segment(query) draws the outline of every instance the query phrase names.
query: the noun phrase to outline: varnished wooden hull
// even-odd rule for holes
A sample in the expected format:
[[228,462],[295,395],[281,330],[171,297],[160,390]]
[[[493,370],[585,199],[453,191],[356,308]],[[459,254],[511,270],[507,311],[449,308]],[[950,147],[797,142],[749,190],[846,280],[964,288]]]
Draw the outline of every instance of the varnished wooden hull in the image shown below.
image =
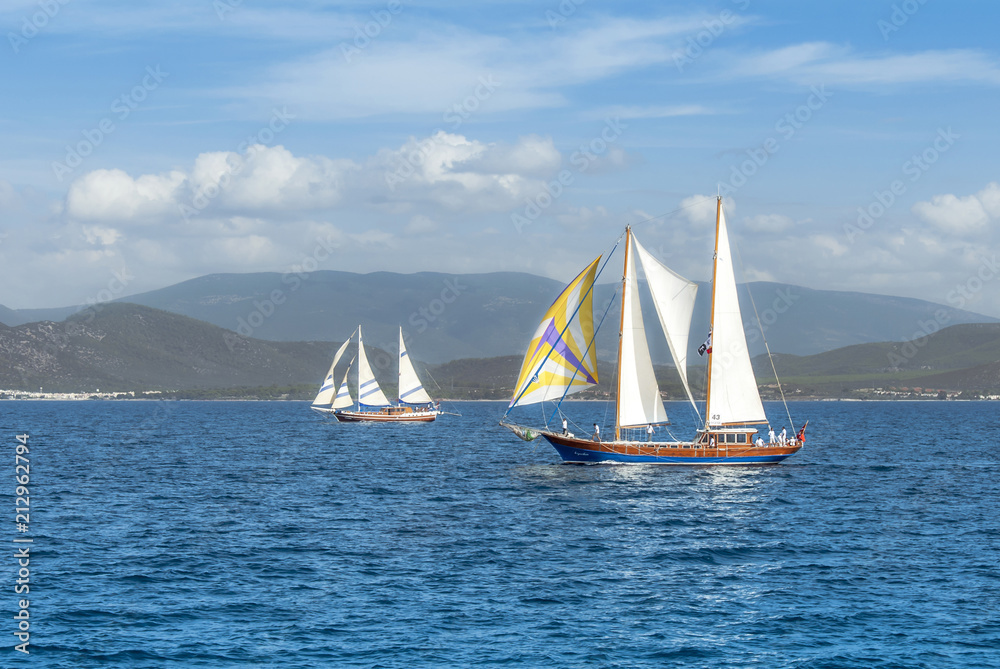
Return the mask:
[[578,464],[608,462],[632,464],[646,464],[692,466],[721,465],[753,465],[776,464],[800,450],[802,445],[765,445],[761,447],[745,444],[734,444],[717,447],[703,447],[690,443],[678,443],[600,442],[541,431],[541,435],[551,443],[565,462]]

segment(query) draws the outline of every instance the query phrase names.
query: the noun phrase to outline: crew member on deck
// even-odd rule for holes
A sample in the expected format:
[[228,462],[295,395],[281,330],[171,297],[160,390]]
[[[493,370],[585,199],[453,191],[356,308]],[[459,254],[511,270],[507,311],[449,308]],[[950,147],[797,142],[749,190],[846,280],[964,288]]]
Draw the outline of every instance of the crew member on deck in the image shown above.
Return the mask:
[[598,424],[594,422],[594,429],[593,440],[599,442],[601,441],[600,436],[600,429]]
[[654,433],[654,429],[653,427],[650,423],[647,427],[646,431],[647,435],[647,440],[648,442],[652,442],[653,435]]

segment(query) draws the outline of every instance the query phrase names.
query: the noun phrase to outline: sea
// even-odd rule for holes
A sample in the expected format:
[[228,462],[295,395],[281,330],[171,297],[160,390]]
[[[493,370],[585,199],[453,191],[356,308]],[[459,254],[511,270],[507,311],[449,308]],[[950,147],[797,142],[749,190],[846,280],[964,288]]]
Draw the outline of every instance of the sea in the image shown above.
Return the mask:
[[[7,515],[0,564],[0,665],[82,669],[92,667],[666,667],[927,668],[1000,667],[1000,402],[791,402],[766,405],[774,427],[795,430],[808,420],[806,448],[778,466],[724,468],[562,464],[545,440],[523,442],[498,426],[505,402],[445,402],[446,415],[433,424],[335,424],[316,414],[303,402],[2,401],[0,415],[7,464],[0,468],[0,489]],[[572,430],[613,424],[613,415],[603,402],[565,402]],[[691,437],[698,419],[691,405],[667,403],[676,437]],[[16,519],[22,494],[29,496],[30,518]],[[15,465],[25,464],[29,477],[18,492]],[[550,417],[532,408],[523,419],[537,423]],[[17,461],[18,434],[28,443]]]

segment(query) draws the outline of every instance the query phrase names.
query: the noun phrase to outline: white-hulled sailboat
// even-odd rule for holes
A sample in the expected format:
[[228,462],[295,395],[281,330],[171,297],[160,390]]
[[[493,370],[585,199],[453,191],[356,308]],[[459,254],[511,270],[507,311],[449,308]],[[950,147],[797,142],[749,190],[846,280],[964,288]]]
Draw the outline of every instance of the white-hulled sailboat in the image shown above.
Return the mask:
[[[401,327],[399,333],[399,356],[398,363],[399,385],[398,400],[396,404],[390,403],[378,384],[367,358],[360,325],[356,331],[358,342],[357,356],[348,366],[338,390],[335,384],[335,368],[342,357],[355,333],[345,341],[336,354],[326,377],[312,405],[313,409],[325,414],[332,415],[341,422],[375,421],[380,422],[433,422],[441,412],[425,391],[415,371],[405,347]],[[348,375],[357,361],[358,397],[357,408],[349,390]]]
[[763,444],[754,426],[767,423],[750,360],[739,304],[727,227],[720,197],[717,203],[716,240],[713,271],[710,337],[699,351],[708,353],[708,374],[704,424],[691,441],[654,441],[656,425],[665,425],[668,421],[652,366],[638,295],[637,263],[641,264],[672,356],[687,396],[697,411],[687,378],[687,355],[690,327],[697,286],[660,263],[635,239],[630,227],[626,227],[619,345],[615,427],[613,439],[602,440],[599,434],[580,438],[565,430],[540,429],[508,422],[507,417],[513,408],[545,401],[562,401],[567,395],[597,385],[593,292],[601,257],[595,260],[566,288],[549,309],[529,345],[513,395],[501,424],[526,441],[541,435],[553,445],[564,461],[574,463],[614,462],[622,463],[680,465],[720,465],[773,464],[783,460],[803,447],[805,426],[791,442]]

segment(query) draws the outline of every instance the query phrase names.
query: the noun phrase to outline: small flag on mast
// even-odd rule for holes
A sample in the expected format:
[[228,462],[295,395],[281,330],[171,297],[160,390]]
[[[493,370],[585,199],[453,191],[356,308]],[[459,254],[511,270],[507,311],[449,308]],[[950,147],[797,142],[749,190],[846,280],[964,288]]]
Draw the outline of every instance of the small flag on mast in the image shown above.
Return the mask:
[[706,353],[712,354],[712,334],[710,330],[708,337],[704,343],[698,348],[698,352],[699,356],[703,356]]

